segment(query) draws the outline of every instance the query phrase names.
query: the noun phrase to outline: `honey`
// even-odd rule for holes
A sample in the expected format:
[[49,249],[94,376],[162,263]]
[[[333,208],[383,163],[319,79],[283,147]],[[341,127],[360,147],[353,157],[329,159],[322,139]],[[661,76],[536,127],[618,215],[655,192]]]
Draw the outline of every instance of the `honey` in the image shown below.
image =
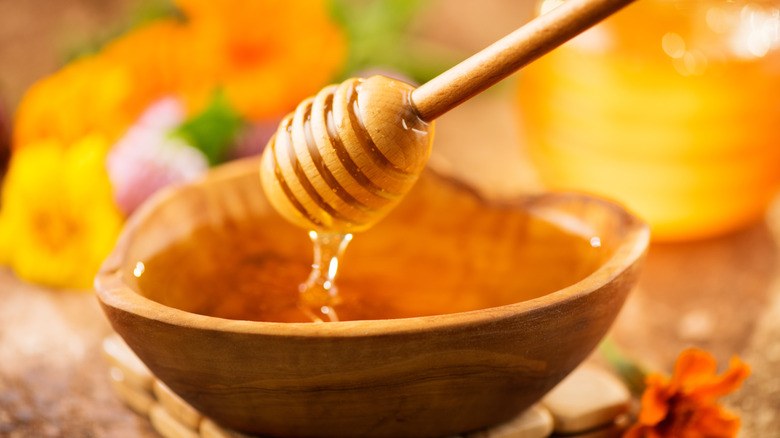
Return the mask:
[[[591,274],[611,255],[613,243],[593,234],[576,216],[563,213],[554,218],[538,215],[524,205],[490,206],[456,185],[446,185],[429,175],[420,180],[415,188],[391,215],[371,229],[356,236],[339,266],[338,292],[334,307],[340,321],[415,317],[468,311],[505,305],[539,297],[569,286]],[[128,276],[137,277],[137,289],[142,295],[168,306],[195,313],[230,319],[278,322],[311,322],[312,318],[299,308],[299,287],[309,276],[312,264],[312,247],[306,233],[274,212],[270,211],[226,222],[220,226],[201,228],[142,260],[143,272],[126,272]]]
[[[540,176],[550,188],[586,192],[617,200],[651,224],[654,239],[670,241],[709,237],[739,229],[760,219],[780,188],[780,108],[775,97],[780,91],[780,2],[774,0],[645,0],[634,4],[529,66],[522,73],[518,94],[529,154]],[[547,0],[541,6],[553,6],[557,1]]]
[[352,239],[352,234],[330,233],[317,232],[312,230],[308,232],[314,248],[312,270],[307,280],[299,286],[300,293],[298,305],[301,310],[308,315],[313,322],[338,321],[338,316],[334,308],[340,298],[337,293],[338,289],[335,281],[341,259],[349,243]]

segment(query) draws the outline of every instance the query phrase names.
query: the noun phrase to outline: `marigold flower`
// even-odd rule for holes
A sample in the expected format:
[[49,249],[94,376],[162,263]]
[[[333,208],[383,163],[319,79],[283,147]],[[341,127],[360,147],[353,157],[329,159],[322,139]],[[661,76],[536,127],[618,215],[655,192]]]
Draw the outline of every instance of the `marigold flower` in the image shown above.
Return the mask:
[[[118,139],[110,158],[115,197],[128,212],[158,186],[174,181],[183,181],[206,168],[200,155],[165,135],[163,127],[140,126],[128,131],[152,103],[170,95],[185,103],[184,119],[207,111],[215,95],[223,96],[239,123],[243,117],[258,122],[274,119],[291,110],[299,101],[319,90],[343,65],[347,46],[341,30],[328,16],[326,0],[291,0],[283,2],[264,0],[180,0],[187,20],[165,19],[141,27],[105,46],[100,52],[79,59],[29,88],[17,110],[13,135],[13,154],[3,190],[0,214],[0,263],[10,264],[21,278],[54,286],[88,287],[103,258],[109,253],[124,218],[112,199],[112,185],[106,170],[106,156]],[[184,139],[199,148],[198,139]]]
[[284,1],[232,0],[221,2],[198,0],[181,0],[180,4],[190,19],[185,23],[174,19],[160,20],[137,29],[115,40],[97,54],[81,58],[32,86],[19,105],[14,131],[14,145],[19,146],[50,138],[69,144],[90,133],[99,133],[111,140],[117,139],[148,105],[162,97],[173,95],[186,102],[190,114],[202,110],[217,89],[222,89],[230,102],[242,116],[255,120],[272,118],[289,111],[302,99],[314,93],[332,78],[344,64],[346,45],[341,29],[329,18],[325,1],[301,0]]
[[188,19],[188,25],[193,30],[192,41],[198,45],[201,58],[216,68],[215,77],[236,110],[249,119],[258,120],[272,117],[288,112],[303,99],[315,93],[338,73],[346,58],[346,42],[342,30],[329,18],[326,2],[309,0],[270,1],[246,0],[230,0],[219,2],[208,0],[177,0]]
[[15,149],[23,145],[53,138],[64,144],[71,144],[91,133],[97,132],[109,138],[115,138],[136,118],[141,108],[134,102],[134,80],[127,70],[98,56],[87,56],[73,62],[61,70],[37,82],[25,94],[17,110],[13,133]]
[[676,361],[674,372],[670,379],[658,374],[650,374],[647,378],[647,388],[642,397],[642,406],[637,425],[632,426],[625,434],[623,438],[724,438],[735,437],[740,427],[740,418],[727,411],[718,403],[717,399],[739,388],[750,373],[750,368],[737,357],[732,358],[729,369],[722,374],[716,376],[717,364],[713,356],[703,350],[690,349],[683,352]]
[[176,97],[185,103],[189,113],[197,112],[204,107],[217,85],[217,77],[214,56],[208,53],[202,45],[202,37],[196,36],[193,29],[178,20],[168,19],[150,23],[116,39],[105,47],[101,52],[101,56],[111,63],[125,68],[134,81],[135,106],[142,108],[159,99],[168,96]]
[[2,192],[2,209],[0,213],[0,262],[10,264],[20,278],[56,287],[89,288],[98,268],[113,246],[124,219],[113,204],[110,186],[105,168],[107,141],[99,136],[87,136],[66,147],[62,143],[51,141],[40,142],[18,150],[13,154]]

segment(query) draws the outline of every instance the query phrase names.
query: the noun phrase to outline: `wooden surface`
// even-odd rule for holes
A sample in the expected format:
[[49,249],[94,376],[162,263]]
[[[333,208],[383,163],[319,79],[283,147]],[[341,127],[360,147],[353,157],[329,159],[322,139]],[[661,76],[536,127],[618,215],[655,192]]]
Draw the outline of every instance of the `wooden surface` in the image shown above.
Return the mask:
[[152,437],[156,436],[146,420],[132,413],[114,395],[108,380],[108,368],[101,353],[100,346],[102,339],[110,330],[93,294],[50,290],[21,282],[3,267],[0,271],[0,367],[0,437]]
[[[742,390],[727,400],[743,418],[742,438],[763,437],[780,427],[780,419],[776,414],[780,406],[780,324],[780,262],[777,249],[780,238],[780,209],[776,207],[769,213],[765,222],[729,236],[701,242],[652,246],[638,287],[632,292],[613,330],[614,338],[627,354],[652,368],[669,372],[675,357],[687,346],[699,346],[712,351],[723,365],[732,354],[738,354],[753,367],[753,373]],[[0,274],[0,436],[155,437],[146,420],[130,411],[112,396],[106,366],[100,354],[100,341],[110,331],[93,295],[54,290],[23,283],[3,267]],[[466,179],[483,182],[497,193],[539,190],[530,169],[513,143],[517,136],[508,102],[486,97],[471,102],[442,119],[433,160],[460,170]],[[487,156],[477,154],[471,144],[479,137],[492,152]],[[483,135],[461,129],[467,124],[472,129],[482,129]]]

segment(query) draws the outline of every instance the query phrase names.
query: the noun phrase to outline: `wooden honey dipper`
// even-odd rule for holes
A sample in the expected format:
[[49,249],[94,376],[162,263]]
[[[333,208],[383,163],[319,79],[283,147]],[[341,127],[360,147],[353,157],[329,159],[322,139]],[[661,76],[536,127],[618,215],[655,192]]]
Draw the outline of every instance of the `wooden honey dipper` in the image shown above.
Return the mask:
[[433,120],[622,8],[634,0],[568,0],[416,89],[408,84],[381,76],[364,79],[353,78],[325,88],[315,96],[305,100],[283,120],[264,151],[261,168],[263,187],[271,203],[280,214],[293,223],[307,229],[328,233],[350,233],[368,228],[390,211],[412,187],[428,161],[433,135]]

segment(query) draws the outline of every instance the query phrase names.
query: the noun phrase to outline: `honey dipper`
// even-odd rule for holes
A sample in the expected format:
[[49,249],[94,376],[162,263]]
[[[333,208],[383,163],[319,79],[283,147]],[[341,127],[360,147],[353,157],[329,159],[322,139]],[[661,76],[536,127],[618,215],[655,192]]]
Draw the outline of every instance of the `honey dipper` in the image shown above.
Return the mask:
[[366,229],[379,220],[396,205],[416,181],[428,160],[433,134],[433,120],[615,12],[634,0],[568,0],[416,89],[406,83],[380,76],[363,79],[353,78],[325,88],[315,96],[305,100],[283,120],[264,151],[261,167],[263,187],[273,207],[289,221],[306,229],[329,233],[349,233]]

